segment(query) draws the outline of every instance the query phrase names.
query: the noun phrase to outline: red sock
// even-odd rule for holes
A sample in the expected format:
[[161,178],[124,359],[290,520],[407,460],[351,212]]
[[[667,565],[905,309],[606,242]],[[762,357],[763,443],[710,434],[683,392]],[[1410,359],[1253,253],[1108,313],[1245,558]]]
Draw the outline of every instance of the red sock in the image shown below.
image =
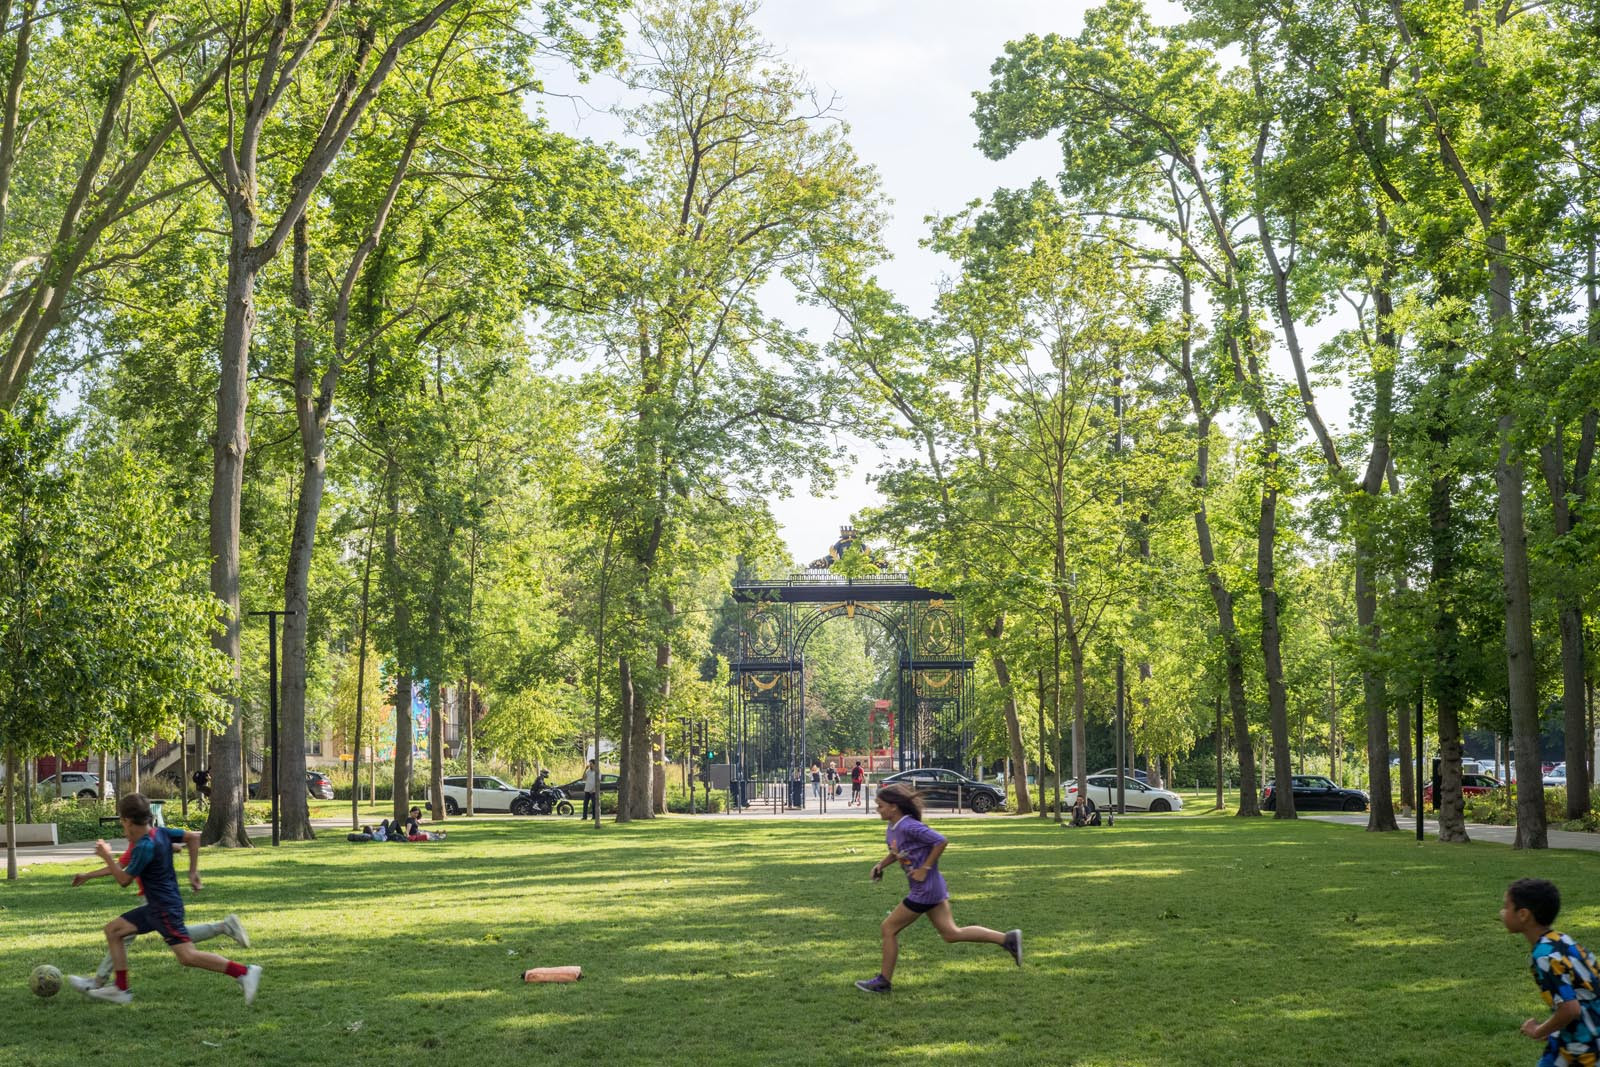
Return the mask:
[[128,991],[128,979],[126,970],[117,970],[115,973],[115,984],[118,989],[124,991]]
[[236,978],[241,977],[247,973],[247,968],[239,963],[232,961],[228,961],[226,967],[225,972],[229,977]]

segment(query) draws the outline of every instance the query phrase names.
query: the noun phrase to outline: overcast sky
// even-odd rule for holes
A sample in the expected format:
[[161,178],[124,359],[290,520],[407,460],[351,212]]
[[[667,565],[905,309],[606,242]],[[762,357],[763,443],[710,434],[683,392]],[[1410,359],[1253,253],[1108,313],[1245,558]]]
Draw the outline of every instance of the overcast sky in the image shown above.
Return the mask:
[[[1088,3],[1029,0],[767,0],[756,23],[792,64],[806,71],[822,95],[836,94],[838,109],[851,128],[850,139],[859,156],[877,169],[893,212],[885,236],[895,258],[880,271],[880,280],[914,311],[926,311],[949,264],[920,246],[928,215],[952,213],[1001,186],[1017,187],[1057,173],[1059,156],[1054,141],[1025,145],[1004,161],[989,161],[974,146],[973,93],[988,86],[990,67],[1007,42],[1030,33],[1078,33]],[[854,512],[880,499],[866,480],[881,458],[874,450],[858,448],[857,466],[830,497],[813,497],[802,483],[794,486],[795,496],[772,505],[794,557],[800,564],[822,555]],[[589,110],[609,103],[605,84],[584,87],[587,104],[550,102],[551,120],[575,133],[603,139],[617,136],[610,118]],[[1152,0],[1149,6],[1158,19],[1174,23],[1183,17],[1178,5]]]

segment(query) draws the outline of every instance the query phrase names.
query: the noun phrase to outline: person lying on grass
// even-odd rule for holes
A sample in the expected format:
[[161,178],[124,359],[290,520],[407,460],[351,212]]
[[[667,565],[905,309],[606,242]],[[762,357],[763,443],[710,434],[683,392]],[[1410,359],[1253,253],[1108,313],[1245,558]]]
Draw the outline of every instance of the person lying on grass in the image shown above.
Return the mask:
[[946,942],[987,942],[1004,946],[1019,967],[1022,963],[1022,940],[1020,928],[1003,933],[980,926],[959,927],[954,923],[945,881],[936,866],[948,840],[920,821],[923,811],[920,796],[908,786],[893,784],[881,787],[876,795],[877,814],[889,824],[885,836],[889,854],[872,867],[872,881],[880,881],[887,866],[896,862],[908,872],[909,893],[881,923],[882,959],[879,973],[874,978],[856,981],[856,987],[871,993],[889,993],[898,956],[898,934],[924,913]]
[[[132,935],[158,931],[182,965],[226,974],[239,982],[247,1004],[253,1002],[260,981],[261,967],[247,967],[223,957],[196,949],[184,921],[184,907],[172,858],[173,831],[155,829],[150,805],[144,796],[134,792],[119,799],[118,810],[125,835],[132,846],[126,868],[118,860],[104,840],[97,841],[95,851],[119,884],[124,887],[139,879],[146,903],[109,922],[104,929],[113,963],[115,984],[85,990],[87,996],[112,1003],[127,1004],[132,998],[128,987],[126,940]],[[189,850],[189,882],[196,891],[201,887],[198,865],[200,834],[186,831],[181,838]]]

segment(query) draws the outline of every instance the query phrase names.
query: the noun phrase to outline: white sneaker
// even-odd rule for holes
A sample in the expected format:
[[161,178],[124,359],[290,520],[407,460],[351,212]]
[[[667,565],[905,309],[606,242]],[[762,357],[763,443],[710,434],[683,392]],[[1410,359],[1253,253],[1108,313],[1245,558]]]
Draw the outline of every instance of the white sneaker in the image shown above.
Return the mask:
[[236,914],[229,914],[222,922],[223,931],[232,939],[242,947],[247,948],[251,947],[251,941]]
[[114,984],[92,988],[84,991],[88,997],[95,999],[117,1004],[127,1004],[131,1002],[132,998],[131,992],[119,988]]
[[73,975],[68,975],[65,979],[71,988],[82,993],[86,993],[100,986],[100,980],[96,978]]
[[243,989],[245,1003],[248,1005],[253,1003],[261,980],[262,968],[258,965],[252,965],[247,968],[246,973],[237,979]]

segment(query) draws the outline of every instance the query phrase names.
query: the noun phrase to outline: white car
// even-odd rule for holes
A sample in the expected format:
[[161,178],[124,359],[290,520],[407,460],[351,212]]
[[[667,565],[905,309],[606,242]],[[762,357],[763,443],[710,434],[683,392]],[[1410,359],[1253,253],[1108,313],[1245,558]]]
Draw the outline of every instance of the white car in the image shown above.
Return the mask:
[[[1151,786],[1132,777],[1123,776],[1124,803],[1127,810],[1158,812],[1169,812],[1182,810],[1183,805],[1182,797],[1172,792]],[[1115,804],[1116,777],[1112,775],[1093,775],[1086,778],[1087,796],[1102,810],[1107,810]],[[1069,805],[1075,802],[1078,790],[1077,783],[1072,781],[1068,786],[1063,803]]]
[[[36,786],[38,795],[48,798],[57,796],[74,797],[83,800],[92,800],[99,796],[100,779],[95,773],[85,772],[65,771],[60,773],[60,783],[57,782],[57,775],[52,775],[39,781]],[[105,796],[109,800],[116,800],[115,788],[107,783]]]
[[1544,775],[1542,780],[1544,787],[1565,788],[1567,784],[1567,768],[1563,762],[1552,768],[1550,772]]
[[[497,777],[478,775],[473,777],[473,808],[475,813],[488,812],[512,812],[514,800],[525,797],[525,791],[504,782]],[[463,776],[448,776],[443,779],[444,802],[446,814],[451,816],[460,814],[466,810],[467,778]]]

